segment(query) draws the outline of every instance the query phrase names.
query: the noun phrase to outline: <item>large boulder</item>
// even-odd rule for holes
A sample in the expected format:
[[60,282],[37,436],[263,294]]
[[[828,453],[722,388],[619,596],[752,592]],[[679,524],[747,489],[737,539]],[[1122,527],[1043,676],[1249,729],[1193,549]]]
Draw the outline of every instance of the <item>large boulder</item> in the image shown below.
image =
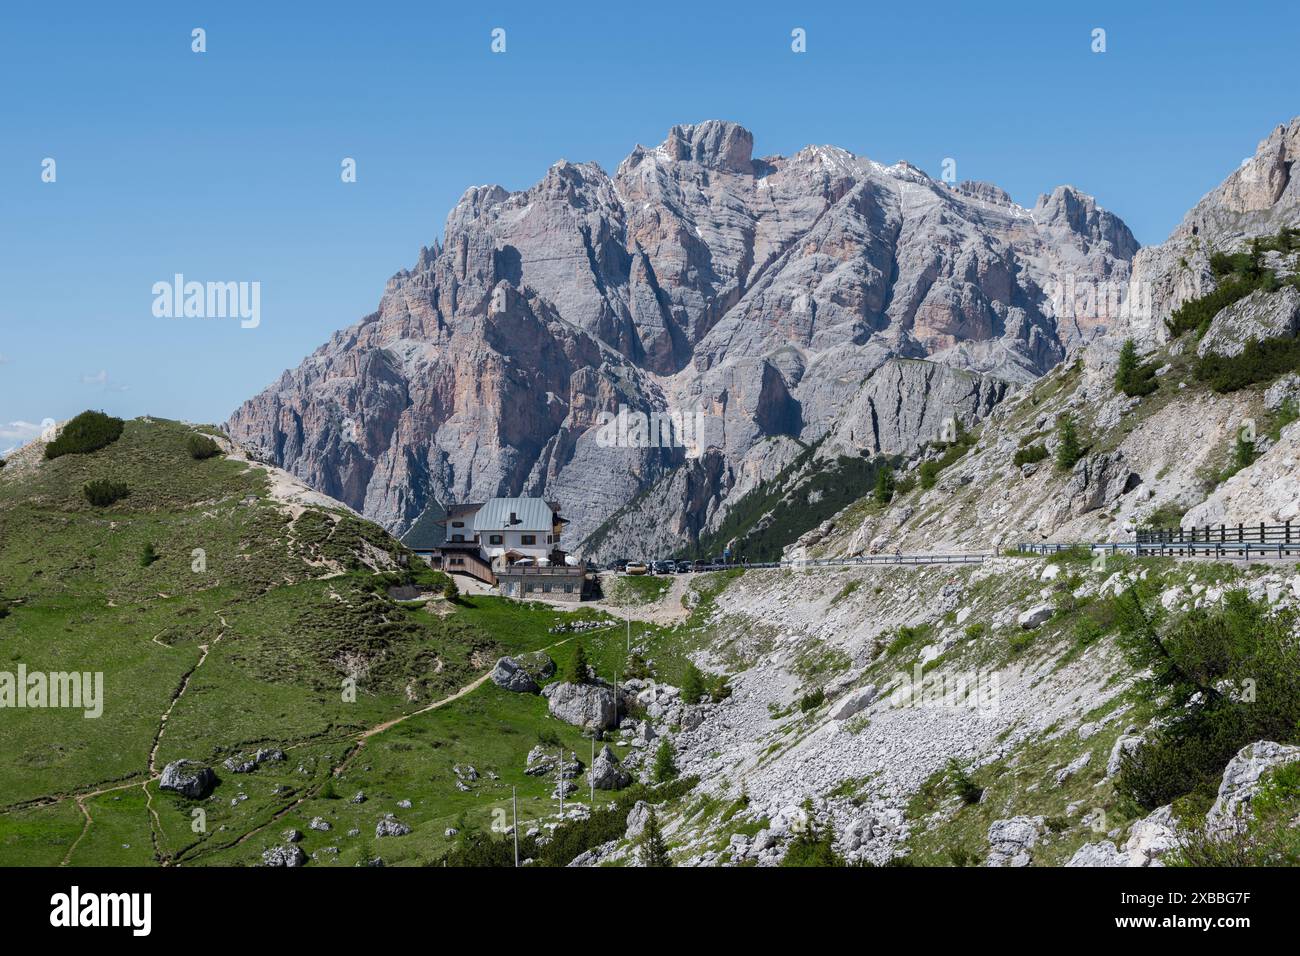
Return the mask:
[[1053,616],[1054,608],[1051,604],[1040,604],[1024,611],[1017,618],[1018,625],[1023,629],[1036,629],[1049,620]]
[[377,824],[375,833],[376,837],[388,837],[403,836],[411,833],[411,828],[406,824],[395,818],[394,814],[388,813]]
[[1106,773],[1107,778],[1115,776],[1121,768],[1124,754],[1134,750],[1143,743],[1140,735],[1136,733],[1136,728],[1130,728],[1116,739],[1108,759]]
[[491,680],[500,687],[513,692],[524,693],[538,693],[543,681],[554,675],[556,667],[554,661],[546,654],[539,652],[530,654],[499,658],[491,674]]
[[993,866],[1023,867],[1031,862],[1030,852],[1045,830],[1045,817],[1018,816],[1013,818],[996,821],[990,825],[987,837],[991,849],[984,865]]
[[[554,773],[561,760],[561,750],[555,747],[538,744],[531,749],[526,758],[525,773],[530,776],[544,776]],[[582,765],[571,753],[570,759],[563,761],[560,775],[565,779],[575,779],[581,771]]]
[[175,791],[191,799],[202,799],[208,796],[218,783],[217,778],[212,769],[198,762],[181,758],[166,765],[160,779],[160,789]]
[[1102,841],[1097,843],[1089,843],[1080,847],[1065,865],[1069,867],[1121,867],[1127,865],[1127,856],[1117,848],[1112,841]]
[[878,692],[875,685],[869,685],[850,693],[833,705],[830,711],[830,718],[837,721],[847,720],[869,707],[876,699]]
[[551,715],[565,722],[589,731],[602,730],[613,728],[617,724],[614,688],[604,683],[584,683],[560,682],[547,685],[542,692],[548,700],[548,709]]
[[1233,831],[1249,816],[1251,802],[1259,790],[1261,777],[1277,767],[1300,760],[1300,747],[1284,745],[1271,741],[1258,741],[1244,747],[1234,756],[1225,769],[1215,802],[1206,816],[1206,830],[1212,834],[1225,834]]
[[589,772],[589,779],[593,788],[601,790],[618,790],[627,786],[631,781],[631,777],[621,766],[618,758],[606,744],[597,755]]
[[643,832],[651,811],[650,805],[645,801],[638,800],[629,813],[627,819],[627,826],[625,836],[629,841],[638,839]]
[[277,846],[264,851],[262,858],[263,865],[270,867],[298,867],[304,865],[307,861],[307,856],[301,848],[292,844]]
[[1170,806],[1162,806],[1131,826],[1129,838],[1123,848],[1129,861],[1125,865],[1139,867],[1163,865],[1160,858],[1178,846],[1179,841],[1177,824]]
[[1163,867],[1162,857],[1179,845],[1178,827],[1170,806],[1163,806],[1131,825],[1127,842],[1120,849],[1110,840],[1086,844],[1079,848],[1066,865],[1072,867]]
[[1197,354],[1201,357],[1212,354],[1228,357],[1239,355],[1243,351],[1248,340],[1262,341],[1268,339],[1296,335],[1300,330],[1300,290],[1291,285],[1286,285],[1274,292],[1256,291],[1221,310],[1213,319],[1197,347]]

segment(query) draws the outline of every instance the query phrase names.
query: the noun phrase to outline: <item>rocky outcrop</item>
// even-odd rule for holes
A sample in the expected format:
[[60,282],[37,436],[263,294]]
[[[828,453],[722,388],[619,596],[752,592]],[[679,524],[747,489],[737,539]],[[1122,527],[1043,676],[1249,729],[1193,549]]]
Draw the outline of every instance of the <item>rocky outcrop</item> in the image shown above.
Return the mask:
[[307,857],[303,849],[293,844],[271,847],[262,854],[262,861],[264,866],[273,867],[297,867],[305,865],[307,861]]
[[1300,116],[1274,129],[1257,147],[1256,152],[1192,209],[1164,243],[1140,250],[1132,260],[1131,286],[1150,307],[1125,314],[1112,328],[1120,336],[1130,336],[1147,346],[1168,341],[1165,319],[1184,302],[1207,295],[1217,284],[1209,260],[1213,253],[1245,251],[1251,237],[1275,234],[1281,226],[1295,226],[1300,210],[1300,178],[1292,174],[1293,166],[1300,157]]
[[1197,354],[1202,357],[1212,354],[1229,357],[1239,355],[1250,340],[1261,341],[1269,339],[1296,335],[1300,330],[1300,288],[1287,284],[1274,292],[1257,290],[1220,311],[1213,319],[1197,347]]
[[631,781],[631,776],[621,766],[618,758],[608,745],[604,745],[597,755],[589,771],[589,780],[594,789],[603,790],[618,790],[627,786]]
[[1278,767],[1300,760],[1300,747],[1284,745],[1269,741],[1259,741],[1242,748],[1233,758],[1225,769],[1215,801],[1206,817],[1206,831],[1213,836],[1233,832],[1250,816],[1251,802],[1259,790],[1261,778]]
[[513,692],[524,693],[536,693],[540,691],[541,682],[555,674],[555,663],[550,657],[540,653],[515,657],[502,657],[497,661],[491,674],[491,679],[496,685]]
[[589,731],[609,729],[617,724],[614,688],[603,682],[582,684],[567,682],[558,682],[546,686],[542,692],[548,701],[548,710],[551,715],[565,722]]
[[927,443],[946,443],[956,439],[957,427],[970,427],[983,418],[1007,393],[1010,386],[1007,381],[927,361],[891,359],[865,381],[832,429],[821,451],[822,457],[834,455],[913,454]]
[[1030,863],[1032,850],[1046,830],[1044,816],[1019,816],[1009,819],[996,821],[990,825],[987,836],[990,850],[984,865],[1016,867],[1026,866]]
[[388,813],[377,823],[375,833],[376,837],[394,837],[407,835],[411,833],[411,827],[398,819],[392,814]]
[[198,762],[186,759],[181,759],[165,765],[159,784],[160,789],[171,790],[191,799],[204,799],[209,795],[218,783],[215,773],[208,767]]
[[[570,521],[565,542],[571,549],[645,490],[685,468],[693,495],[668,497],[650,522],[688,540],[761,465],[754,450],[782,438],[809,441],[827,433],[867,379],[892,357],[921,358],[1017,382],[1037,376],[1109,321],[1097,309],[1057,294],[1071,281],[1124,281],[1137,244],[1123,223],[1072,187],[1059,187],[1027,211],[988,183],[948,188],[905,162],[887,166],[834,147],[814,145],[789,156],[752,157],[752,134],[735,124],[715,121],[674,127],[659,147],[634,149],[612,176],[593,163],[558,162],[536,185],[519,193],[488,185],[469,189],[448,217],[443,238],[390,280],[376,311],[331,340],[232,415],[227,430],[253,452],[393,530],[403,530],[429,506],[523,492],[558,500]],[[702,423],[691,443],[613,448],[598,437],[601,414],[671,410]],[[935,408],[885,422],[879,443],[914,443],[910,427],[931,428]],[[982,407],[994,386],[952,381],[958,398]]]

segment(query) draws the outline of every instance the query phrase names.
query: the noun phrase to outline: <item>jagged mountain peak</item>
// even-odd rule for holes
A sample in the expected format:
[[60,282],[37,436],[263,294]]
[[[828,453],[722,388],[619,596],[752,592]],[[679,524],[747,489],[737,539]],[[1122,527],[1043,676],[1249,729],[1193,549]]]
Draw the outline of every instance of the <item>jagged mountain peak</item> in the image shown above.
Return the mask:
[[[709,463],[683,513],[655,519],[686,534],[721,515],[731,488],[786,461],[794,449],[827,433],[860,392],[890,357],[917,358],[1021,382],[1058,363],[1072,343],[1094,333],[1095,315],[1058,320],[1049,291],[1065,274],[1124,277],[1135,245],[1123,224],[1077,190],[1057,191],[1044,203],[1041,223],[989,183],[950,188],[904,160],[887,166],[832,145],[811,145],[790,156],[753,157],[753,134],[738,123],[709,120],[673,126],[657,148],[636,147],[611,177],[597,163],[558,161],[526,190],[484,184],[467,190],[448,217],[442,243],[421,251],[414,269],[390,280],[376,313],[342,333],[231,418],[231,432],[302,478],[393,529],[402,530],[429,505],[511,494],[543,494],[563,504],[575,545],[641,491],[689,464],[681,447],[602,448],[594,436],[599,415],[619,408],[702,410]],[[769,440],[791,440],[774,454]]]

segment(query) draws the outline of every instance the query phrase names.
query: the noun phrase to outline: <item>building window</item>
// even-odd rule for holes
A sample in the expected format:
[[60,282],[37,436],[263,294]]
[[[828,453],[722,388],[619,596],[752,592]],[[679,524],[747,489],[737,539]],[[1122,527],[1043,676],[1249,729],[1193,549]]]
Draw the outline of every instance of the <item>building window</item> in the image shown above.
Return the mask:
[[522,545],[536,545],[536,535],[522,535],[521,540]]
[[464,534],[453,534],[451,540],[454,542],[464,542]]
[[573,584],[565,584],[564,587],[564,592],[569,594],[573,593]]
[[461,528],[465,527],[464,521],[453,521],[452,526],[457,528]]
[[489,536],[489,543],[492,545],[501,545],[503,542],[503,536],[498,534],[493,534]]
[[543,587],[544,593],[549,593],[553,590],[553,585],[547,582]]

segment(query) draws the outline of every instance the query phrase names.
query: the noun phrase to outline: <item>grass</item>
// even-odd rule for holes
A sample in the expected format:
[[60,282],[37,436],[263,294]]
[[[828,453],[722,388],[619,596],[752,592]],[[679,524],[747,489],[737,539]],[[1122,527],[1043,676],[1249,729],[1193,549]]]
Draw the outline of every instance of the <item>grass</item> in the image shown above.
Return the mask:
[[[357,805],[320,796],[331,773],[356,747],[356,732],[418,711],[484,675],[499,654],[548,648],[562,670],[580,641],[600,674],[614,676],[627,664],[627,632],[620,626],[573,635],[553,632],[558,623],[600,616],[475,595],[453,607],[392,602],[385,586],[405,578],[437,591],[441,577],[420,565],[407,573],[391,563],[411,557],[381,529],[336,509],[309,509],[293,521],[268,500],[264,472],[221,457],[195,458],[189,451],[191,427],[171,421],[127,421],[118,440],[89,454],[66,454],[20,476],[0,478],[0,590],[8,613],[0,619],[0,670],[76,670],[103,673],[105,704],[98,720],[71,709],[7,709],[0,730],[0,865],[57,864],[82,832],[85,821],[70,795],[108,789],[85,802],[94,822],[77,843],[72,863],[142,866],[161,856],[187,863],[255,862],[289,825],[304,831],[308,853],[339,842],[341,863],[358,860],[366,848],[343,837],[358,826],[377,852],[396,862],[424,862],[445,849],[444,830],[462,817],[486,827],[510,785],[519,786],[525,816],[548,814],[550,784],[523,775],[524,758],[544,728],[587,761],[589,745],[574,729],[549,717],[542,697],[510,694],[489,683],[449,706],[414,716],[371,739],[334,782],[343,797],[363,789],[374,798]],[[214,765],[221,781],[212,796],[199,804],[158,789],[147,768],[156,739],[158,768],[181,756]],[[679,680],[687,665],[680,632],[638,624],[633,641],[663,679]],[[260,746],[282,747],[290,758],[244,775],[224,771],[222,759]],[[98,478],[129,483],[132,495],[101,510],[84,501],[80,488]],[[411,838],[374,839],[379,811],[393,811],[417,829]],[[469,795],[456,790],[448,771],[457,762],[473,763],[484,775]],[[339,823],[329,834],[307,829],[313,814]],[[206,827],[196,833],[193,811],[206,814]],[[402,797],[414,800],[410,812],[394,808]],[[342,682],[350,674],[356,676],[355,695]]]

